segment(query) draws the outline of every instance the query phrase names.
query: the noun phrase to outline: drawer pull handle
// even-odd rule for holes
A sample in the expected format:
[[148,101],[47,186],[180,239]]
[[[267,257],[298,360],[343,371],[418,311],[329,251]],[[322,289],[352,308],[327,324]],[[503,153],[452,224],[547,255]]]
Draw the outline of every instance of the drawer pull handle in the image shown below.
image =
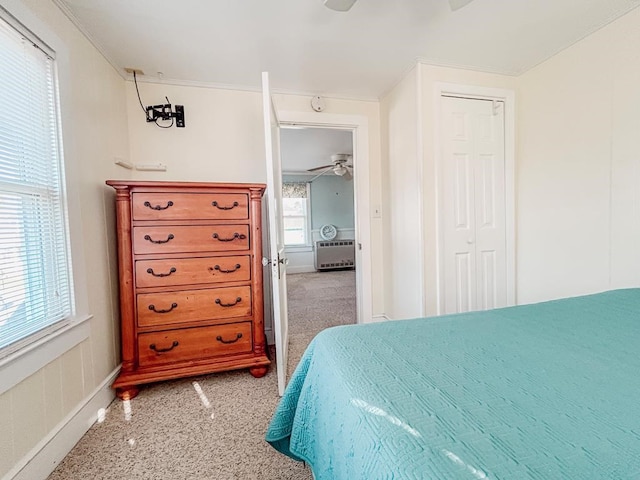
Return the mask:
[[157,353],[162,353],[170,351],[179,345],[179,341],[173,341],[171,346],[167,348],[157,348],[155,344],[150,344],[149,348]]
[[152,242],[150,243],[158,244],[162,244],[167,243],[171,240],[175,238],[173,234],[169,234],[166,240],[153,240],[150,235],[145,235],[144,238],[146,240]]
[[171,201],[168,201],[166,206],[163,207],[159,205],[152,206],[150,202],[149,201],[145,201],[144,204],[144,206],[154,210],[165,210],[174,205],[175,204]]
[[155,277],[165,277],[169,276],[177,271],[175,267],[171,267],[170,271],[167,273],[155,273],[153,269],[148,267],[147,272],[148,273]]
[[156,309],[155,305],[152,304],[148,306],[149,310],[162,314],[171,312],[174,309],[178,307],[178,303],[172,303],[170,308],[168,309]]
[[231,206],[220,206],[217,201],[213,201],[211,205],[221,210],[230,210],[234,208],[239,206],[239,203],[236,201],[235,200]]
[[225,344],[229,344],[237,342],[238,340],[242,338],[242,333],[238,333],[236,336],[236,338],[232,340],[225,340],[221,337],[223,336],[217,336],[216,339],[218,341]]
[[223,238],[219,237],[218,233],[213,233],[212,237],[217,240],[221,242],[230,242],[236,239],[246,239],[246,235],[235,232],[231,238]]
[[215,301],[215,303],[223,307],[231,307],[236,305],[241,302],[242,298],[241,297],[237,297],[234,303],[222,303],[221,299],[219,298],[218,297]]
[[215,265],[213,268],[209,267],[209,271],[216,270],[226,274],[235,272],[241,268],[241,264],[236,264],[234,268],[232,269],[222,269],[219,265]]

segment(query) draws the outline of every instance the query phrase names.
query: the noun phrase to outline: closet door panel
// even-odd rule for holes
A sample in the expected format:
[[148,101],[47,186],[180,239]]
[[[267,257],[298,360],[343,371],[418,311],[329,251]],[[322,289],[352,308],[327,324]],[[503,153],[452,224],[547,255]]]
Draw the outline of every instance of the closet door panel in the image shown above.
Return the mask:
[[442,202],[440,209],[442,284],[444,292],[444,314],[493,308],[506,305],[506,219],[504,133],[504,109],[501,102],[464,98],[442,97],[442,166],[440,180]]

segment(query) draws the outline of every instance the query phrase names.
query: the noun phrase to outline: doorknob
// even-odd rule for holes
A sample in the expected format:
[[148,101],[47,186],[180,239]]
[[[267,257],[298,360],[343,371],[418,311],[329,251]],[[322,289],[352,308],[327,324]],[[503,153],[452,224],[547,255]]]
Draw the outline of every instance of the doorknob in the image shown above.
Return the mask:
[[474,243],[474,239],[472,238],[468,238],[467,241],[468,244],[472,244]]
[[[290,260],[286,257],[278,257],[278,263],[281,264],[288,265]],[[264,257],[262,259],[262,266],[266,266],[271,264],[271,259]]]

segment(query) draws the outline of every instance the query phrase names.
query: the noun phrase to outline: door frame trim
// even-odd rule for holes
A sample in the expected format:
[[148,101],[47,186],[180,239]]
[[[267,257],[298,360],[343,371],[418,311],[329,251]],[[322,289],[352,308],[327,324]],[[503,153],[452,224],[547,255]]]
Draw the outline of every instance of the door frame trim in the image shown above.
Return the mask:
[[278,113],[281,126],[302,126],[320,128],[332,128],[352,131],[354,148],[353,153],[354,208],[355,216],[355,239],[357,244],[361,245],[361,249],[356,246],[356,280],[357,302],[357,323],[369,323],[373,321],[372,308],[372,287],[371,232],[370,217],[371,211],[369,194],[370,188],[368,120],[366,116],[280,110]]
[[511,90],[441,82],[435,84],[434,98],[435,114],[436,118],[434,135],[436,188],[436,223],[437,227],[436,244],[437,266],[437,313],[442,315],[444,303],[444,287],[442,211],[441,213],[443,188],[442,181],[442,147],[441,143],[442,127],[442,110],[441,97],[446,96],[474,99],[503,101],[505,112],[504,118],[505,166],[505,204],[506,254],[506,265],[507,305],[516,305],[517,301],[516,288],[516,235],[515,212],[515,92]]

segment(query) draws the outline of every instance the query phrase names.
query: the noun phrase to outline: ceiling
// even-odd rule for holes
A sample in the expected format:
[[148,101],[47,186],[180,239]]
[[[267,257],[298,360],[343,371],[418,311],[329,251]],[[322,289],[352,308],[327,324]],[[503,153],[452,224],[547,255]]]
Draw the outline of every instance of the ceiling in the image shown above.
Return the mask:
[[376,100],[392,87],[416,61],[514,75],[522,73],[639,5],[640,0],[477,0],[452,13],[447,0],[359,0],[348,13],[327,9],[319,0],[54,0],[124,76],[123,67],[139,68],[152,78],[162,72],[163,81],[254,89],[260,87],[261,71],[269,71],[273,91]]
[[352,131],[322,128],[281,128],[280,133],[280,139],[282,170],[287,173],[296,172],[304,172],[309,169],[325,165],[331,164],[331,155],[339,153],[353,154],[353,146]]

